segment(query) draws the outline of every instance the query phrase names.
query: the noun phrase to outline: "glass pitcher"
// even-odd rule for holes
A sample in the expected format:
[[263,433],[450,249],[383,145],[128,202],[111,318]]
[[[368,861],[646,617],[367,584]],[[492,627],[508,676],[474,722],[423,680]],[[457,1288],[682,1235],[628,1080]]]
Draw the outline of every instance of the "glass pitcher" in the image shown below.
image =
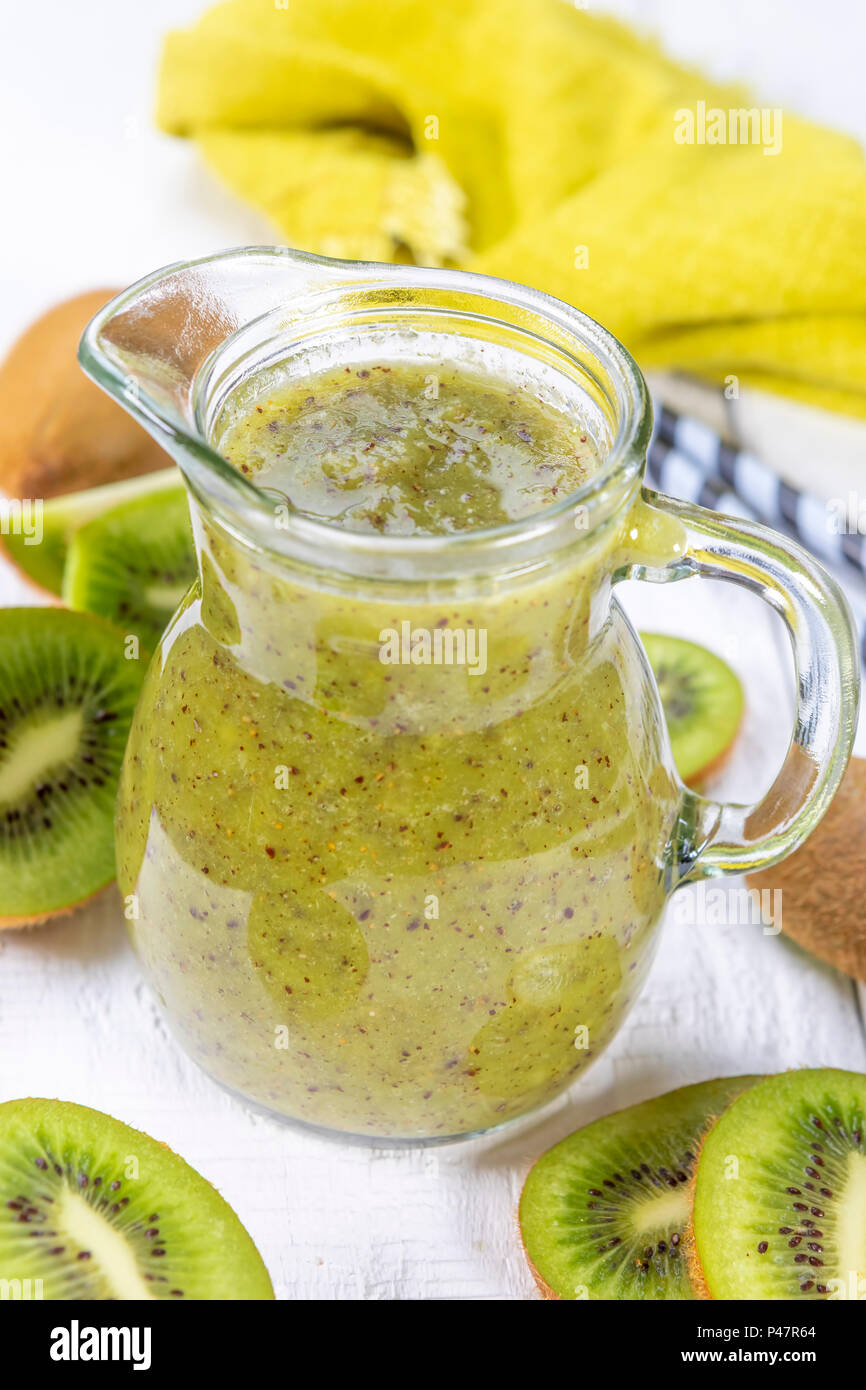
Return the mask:
[[[159,271],[117,297],[90,324],[80,348],[84,369],[139,420],[178,463],[187,482],[199,572],[148,670],[126,756],[117,815],[118,875],[135,948],[180,1040],[212,1077],[247,1100],[291,1121],[387,1143],[443,1142],[487,1131],[539,1106],[565,1089],[612,1038],[645,979],[664,902],[683,881],[768,867],[797,847],[826,811],[852,750],[859,677],[851,619],[836,583],[801,549],[767,530],[641,489],[652,412],[637,364],[607,331],[571,307],[516,284],[459,272],[331,261],[281,248],[245,248]],[[262,383],[372,358],[456,365],[484,362],[578,411],[605,461],[578,491],[531,517],[485,530],[430,536],[365,535],[294,512],[235,470],[218,451],[225,424]],[[791,746],[770,792],[756,805],[720,804],[683,787],[675,771],[658,694],[642,645],[611,591],[626,577],[661,583],[698,576],[727,579],[760,594],[787,623],[796,660],[798,705]],[[447,634],[454,660],[415,662],[416,634]]]

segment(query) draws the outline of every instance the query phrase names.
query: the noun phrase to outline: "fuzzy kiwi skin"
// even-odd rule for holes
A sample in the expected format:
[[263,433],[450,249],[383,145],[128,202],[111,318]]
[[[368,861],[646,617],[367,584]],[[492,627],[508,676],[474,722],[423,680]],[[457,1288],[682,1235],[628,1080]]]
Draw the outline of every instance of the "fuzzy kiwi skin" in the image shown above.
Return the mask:
[[533,1278],[543,1300],[548,1301],[562,1301],[550,1286],[545,1281],[527,1253],[524,1245],[524,1253]]
[[713,1297],[706,1280],[697,1251],[694,1224],[694,1208],[698,1169],[705,1144],[710,1134],[717,1125],[720,1115],[716,1115],[711,1118],[705,1133],[701,1136],[697,1152],[697,1161],[693,1170],[690,1186],[690,1214],[683,1240],[683,1254],[686,1264],[689,1279],[697,1301],[713,1301]]
[[[89,1153],[98,1167],[96,1155],[122,1172],[129,1155],[136,1157],[141,1178],[131,1179],[132,1208],[140,1199],[133,1183],[150,1178],[153,1190],[144,1191],[143,1213],[153,1204],[162,1215],[163,1239],[189,1261],[200,1260],[203,1267],[194,1271],[194,1283],[189,1286],[190,1296],[198,1300],[273,1301],[273,1285],[256,1246],[233,1209],[207,1180],[162,1142],[102,1112],[76,1104],[52,1099],[29,1098],[0,1103],[0,1174],[10,1152],[16,1161],[29,1148],[38,1155],[47,1154],[55,1161],[85,1163]],[[44,1266],[46,1300],[64,1297],[58,1290],[58,1272]],[[44,1160],[32,1170],[35,1177]],[[0,1224],[0,1249],[4,1232]]]
[[77,345],[86,325],[117,291],[100,288],[57,303],[27,328],[13,345],[0,367],[0,489],[10,497],[45,499],[167,467],[172,462],[144,430],[121,407],[86,377],[77,362]]
[[784,933],[806,950],[855,979],[866,982],[866,917],[863,910],[863,893],[866,882],[866,759],[855,758],[851,761],[837,793],[819,826],[799,849],[775,867],[746,876],[750,889],[781,892],[782,911],[780,925]]
[[684,1257],[686,1261],[689,1279],[698,1301],[715,1301],[706,1279],[698,1254],[694,1223],[694,1207],[700,1161],[706,1143],[722,1115],[716,1115],[711,1119],[705,1132],[701,1137],[690,1185],[690,1216],[684,1236]]
[[36,927],[68,917],[84,906],[95,901],[103,894],[110,885],[105,885],[94,892],[65,907],[28,916],[14,916],[0,917],[0,931]]
[[[12,346],[0,367],[0,490],[6,497],[46,501],[168,468],[172,461],[129,414],[85,376],[77,361],[78,342],[89,321],[118,290],[100,288],[57,303],[30,325]],[[60,594],[59,557],[46,568],[32,563],[36,547],[24,548],[12,536],[0,537],[0,552],[41,596]]]
[[[683,1240],[683,1254],[686,1262],[690,1283],[698,1301],[715,1301],[707,1283],[697,1251],[694,1226],[694,1205],[700,1159],[707,1141],[724,1112],[719,1113],[708,1118],[708,1126],[698,1142],[697,1159],[692,1174],[690,1185],[690,1214]],[[759,1080],[768,1078],[755,1078]]]

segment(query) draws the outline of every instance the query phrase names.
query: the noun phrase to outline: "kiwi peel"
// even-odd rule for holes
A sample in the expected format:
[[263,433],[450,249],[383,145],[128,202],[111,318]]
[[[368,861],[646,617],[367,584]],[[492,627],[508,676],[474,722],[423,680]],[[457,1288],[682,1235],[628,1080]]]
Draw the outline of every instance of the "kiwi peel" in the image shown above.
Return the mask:
[[866,918],[863,911],[863,886],[866,881],[866,759],[853,759],[831,804],[819,826],[796,852],[771,869],[747,876],[747,885],[772,902],[782,905],[777,926],[806,950],[853,978],[866,982]]
[[121,407],[85,376],[77,361],[78,342],[86,325],[116,291],[103,288],[82,294],[55,305],[31,325],[14,344],[0,368],[0,489],[11,498],[46,499],[166,468],[170,461],[167,455]]
[[143,671],[143,662],[126,659],[123,634],[97,617],[54,608],[0,609],[0,928],[34,924],[67,911],[95,895],[115,878],[113,818],[119,772]]
[[210,1184],[165,1145],[107,1115],[85,1107],[56,1100],[30,1099],[0,1103],[0,1273],[7,1280],[36,1281],[45,1300],[273,1300],[273,1286],[257,1249],[233,1210]]
[[686,1247],[691,1276],[700,1297],[722,1300],[834,1300],[866,1297],[866,1075],[831,1069],[813,1069],[766,1078],[733,1102],[705,1137],[697,1166],[692,1219]]
[[697,786],[719,769],[734,744],[744,713],[744,693],[739,679],[722,659],[701,645],[663,634],[641,633],[641,638],[657,683],[670,738],[675,763],[683,782]]
[[689,1300],[695,1297],[683,1248],[690,1215],[692,1177],[702,1136],[718,1113],[759,1078],[744,1076],[699,1083],[615,1113],[586,1126],[554,1146],[531,1169],[520,1200],[519,1219],[525,1251],[543,1295],[554,1299],[659,1300]]

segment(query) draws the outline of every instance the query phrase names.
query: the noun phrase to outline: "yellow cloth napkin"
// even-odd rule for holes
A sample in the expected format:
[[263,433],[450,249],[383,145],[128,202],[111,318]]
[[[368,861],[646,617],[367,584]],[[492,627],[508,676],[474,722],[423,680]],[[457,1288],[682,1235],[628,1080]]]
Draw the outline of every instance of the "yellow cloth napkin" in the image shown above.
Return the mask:
[[[194,138],[210,168],[243,198],[264,212],[287,243],[332,256],[456,265],[532,284],[582,308],[617,333],[643,365],[686,369],[716,381],[735,378],[866,418],[866,161],[855,141],[785,114],[767,129],[766,143],[680,143],[675,137],[688,110],[702,128],[699,104],[727,113],[754,103],[738,88],[722,87],[669,61],[656,47],[609,19],[592,16],[561,0],[230,0],[209,11],[191,30],[169,34],[161,63],[157,121],[167,131]],[[768,153],[771,130],[781,131],[781,150]]]

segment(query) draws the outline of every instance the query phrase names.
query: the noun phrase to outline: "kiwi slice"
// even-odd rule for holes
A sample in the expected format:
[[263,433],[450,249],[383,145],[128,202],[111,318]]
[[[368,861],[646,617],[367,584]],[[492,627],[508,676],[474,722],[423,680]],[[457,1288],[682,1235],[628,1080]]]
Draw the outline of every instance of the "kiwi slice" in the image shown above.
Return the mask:
[[735,740],[744,712],[744,695],[739,679],[723,660],[701,645],[663,634],[640,633],[658,686],[676,765],[682,780],[687,783],[698,783],[719,766]]
[[134,478],[48,499],[42,505],[42,534],[38,545],[23,534],[7,534],[2,537],[3,547],[8,557],[25,577],[40,589],[58,596],[62,593],[64,569],[71,537],[82,525],[123,502],[155,491],[162,492],[170,488],[183,493],[183,483],[176,469],[172,468]]
[[143,670],[143,662],[125,659],[124,635],[100,618],[53,608],[0,609],[0,927],[27,924],[50,917],[92,896],[115,877],[113,817],[119,771]]
[[206,1180],[163,1144],[101,1112],[58,1100],[29,1099],[0,1103],[0,1271],[6,1280],[30,1281],[45,1300],[272,1300],[272,1284],[255,1245],[229,1205]]
[[690,1254],[698,1283],[707,1296],[722,1300],[866,1299],[866,1076],[841,1070],[815,1069],[788,1073],[766,1079],[738,1099],[718,1121],[705,1140],[697,1168]]
[[691,1181],[702,1135],[716,1115],[757,1078],[746,1076],[695,1084],[610,1115],[584,1127],[552,1148],[532,1168],[521,1195],[519,1218],[525,1250],[539,1284],[546,1296],[559,1299],[654,1300],[688,1300],[694,1298],[683,1245],[691,1208]]
[[196,563],[185,489],[175,481],[164,489],[124,502],[83,525],[71,538],[63,580],[63,598],[72,608],[93,612],[114,621],[124,632],[137,635],[146,651],[153,651],[196,575]]

